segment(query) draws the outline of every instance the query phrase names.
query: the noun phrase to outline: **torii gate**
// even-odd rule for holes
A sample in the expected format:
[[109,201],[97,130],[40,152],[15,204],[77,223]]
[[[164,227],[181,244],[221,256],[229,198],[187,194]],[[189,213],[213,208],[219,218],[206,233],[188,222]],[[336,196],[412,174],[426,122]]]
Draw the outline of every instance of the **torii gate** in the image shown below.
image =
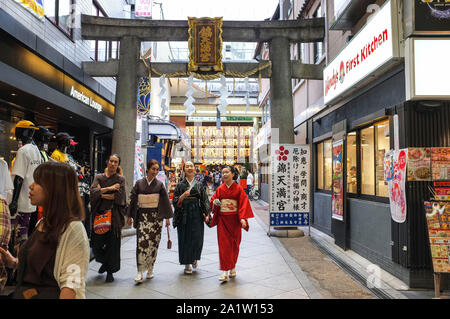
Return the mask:
[[[112,146],[112,152],[122,156],[122,165],[127,185],[127,192],[131,189],[133,180],[135,141],[135,132],[137,113],[137,100],[139,77],[147,76],[148,72],[144,63],[140,58],[140,41],[188,41],[188,22],[176,20],[143,20],[108,18],[85,15],[81,15],[82,39],[92,40],[120,41],[120,51],[119,60],[111,60],[107,62],[83,62],[83,71],[93,77],[117,77],[117,81]],[[323,78],[322,68],[317,65],[305,64],[290,60],[290,42],[322,42],[325,34],[325,23],[324,18],[297,20],[241,21],[224,21],[222,27],[222,37],[224,42],[269,42],[271,69],[266,68],[261,71],[261,77],[270,79],[271,101],[271,127],[279,130],[279,142],[294,144],[293,121],[292,78],[315,79],[319,80]],[[165,74],[188,70],[188,63],[151,63],[154,68]],[[244,73],[255,68],[259,63],[242,63],[224,62],[224,71],[236,71]],[[261,67],[267,62],[259,62]]]

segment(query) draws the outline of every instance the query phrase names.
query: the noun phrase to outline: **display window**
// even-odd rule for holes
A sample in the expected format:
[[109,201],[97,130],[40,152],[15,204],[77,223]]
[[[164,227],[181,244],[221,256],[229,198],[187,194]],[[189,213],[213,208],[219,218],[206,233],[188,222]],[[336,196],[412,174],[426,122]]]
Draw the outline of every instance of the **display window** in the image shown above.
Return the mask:
[[331,139],[321,142],[321,143],[317,144],[317,188],[320,190],[324,190],[331,191],[332,181],[332,143]]
[[346,166],[347,170],[347,192],[356,194],[358,190],[357,171],[357,136],[356,132],[352,132],[347,135],[347,162]]

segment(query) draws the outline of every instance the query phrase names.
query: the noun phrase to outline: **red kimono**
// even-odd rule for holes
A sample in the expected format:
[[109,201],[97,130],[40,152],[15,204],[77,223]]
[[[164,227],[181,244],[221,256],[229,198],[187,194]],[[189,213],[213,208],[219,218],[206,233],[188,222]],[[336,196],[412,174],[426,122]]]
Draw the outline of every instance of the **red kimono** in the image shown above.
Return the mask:
[[[247,223],[246,232],[249,228],[247,219],[254,217],[248,197],[240,185],[234,182],[229,188],[225,183],[218,187],[210,201],[210,206],[213,213],[213,218],[209,227],[217,226],[217,232],[219,249],[220,269],[224,271],[233,269],[236,265],[239,253],[239,248],[241,240],[241,219],[245,219]],[[220,208],[212,203],[217,197],[221,202]]]

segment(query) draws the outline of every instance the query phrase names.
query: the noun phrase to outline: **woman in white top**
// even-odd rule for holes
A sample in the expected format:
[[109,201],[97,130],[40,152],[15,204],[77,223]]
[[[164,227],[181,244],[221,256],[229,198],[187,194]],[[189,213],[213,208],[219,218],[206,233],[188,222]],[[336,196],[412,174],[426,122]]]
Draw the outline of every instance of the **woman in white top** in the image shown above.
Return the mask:
[[77,185],[77,177],[74,170],[67,164],[56,162],[46,162],[37,167],[34,173],[34,182],[30,186],[29,198],[32,204],[43,206],[43,217],[38,223],[32,236],[21,246],[18,258],[14,258],[8,251],[0,248],[0,255],[9,268],[18,268],[17,279],[18,283],[12,297],[19,299],[48,299],[57,298],[64,299],[85,298],[85,280],[89,263],[89,244],[83,224],[84,212]]

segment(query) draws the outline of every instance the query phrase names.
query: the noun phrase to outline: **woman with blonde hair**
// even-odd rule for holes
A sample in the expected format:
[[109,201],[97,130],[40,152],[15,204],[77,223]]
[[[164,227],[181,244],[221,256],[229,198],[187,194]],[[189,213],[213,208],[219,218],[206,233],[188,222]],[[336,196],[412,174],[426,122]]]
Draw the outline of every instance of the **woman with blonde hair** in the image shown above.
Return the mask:
[[85,280],[89,264],[89,245],[85,229],[82,222],[84,218],[84,210],[78,190],[78,183],[76,173],[69,165],[58,162],[46,162],[37,167],[33,175],[34,181],[30,186],[29,197],[32,205],[39,205],[43,207],[43,214],[32,235],[20,248],[18,258],[15,258],[7,251],[0,247],[0,256],[8,267],[18,269],[17,276],[17,284],[12,297],[16,299],[49,299],[58,298],[62,299],[85,298]]

